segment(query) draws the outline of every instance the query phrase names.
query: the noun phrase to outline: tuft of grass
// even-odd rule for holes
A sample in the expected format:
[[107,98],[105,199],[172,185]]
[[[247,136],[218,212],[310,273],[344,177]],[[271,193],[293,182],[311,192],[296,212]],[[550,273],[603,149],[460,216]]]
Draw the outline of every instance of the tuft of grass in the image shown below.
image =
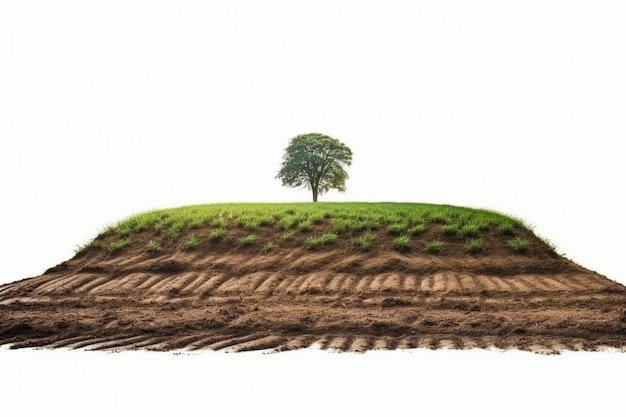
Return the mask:
[[185,243],[185,249],[188,250],[193,250],[197,248],[198,242],[194,234],[190,234]]
[[409,233],[412,235],[419,235],[424,233],[426,229],[426,226],[423,224],[416,224],[409,229]]
[[217,228],[212,230],[209,236],[209,240],[212,241],[220,241],[224,239],[226,235],[225,229],[221,228]]
[[460,230],[458,225],[453,223],[454,224],[444,224],[442,227],[442,231],[444,235],[448,235],[448,236],[452,235],[456,235],[460,234]]
[[478,238],[471,238],[473,239],[469,239],[465,242],[464,247],[465,251],[470,254],[474,254],[478,253],[482,251],[483,247],[482,239]]
[[350,227],[351,223],[350,221],[343,219],[334,219],[333,218],[331,231],[336,234],[340,234],[346,231]]
[[181,230],[183,226],[183,224],[179,223],[173,223],[175,224],[171,224],[168,228],[163,231],[163,235],[167,238],[171,240],[175,240],[178,237]]
[[313,224],[311,220],[303,220],[298,226],[298,227],[301,232],[306,232],[311,230]]
[[109,248],[110,252],[115,252],[119,251],[125,247],[130,243],[130,239],[129,237],[125,237],[117,240],[110,243]]
[[395,235],[399,235],[405,232],[407,228],[407,225],[403,223],[392,223],[394,224],[389,224],[387,227],[387,232],[390,234]]
[[366,252],[370,250],[373,239],[373,235],[371,233],[367,232],[365,233],[359,237],[352,240],[353,245],[360,247],[362,251]]
[[146,246],[148,251],[155,253],[161,250],[161,246],[160,245],[157,241],[153,240],[150,240],[147,244]]
[[240,245],[245,246],[247,246],[253,244],[256,240],[256,236],[254,235],[249,235],[239,238],[239,241]]
[[78,245],[75,250],[75,254],[82,254],[94,249],[96,249],[100,247],[100,243],[95,239],[92,240],[81,245]]
[[428,242],[425,247],[427,251],[428,252],[432,254],[439,254],[442,250],[443,244],[444,243],[438,240],[433,240],[429,242]]
[[311,250],[317,249],[318,247],[332,243],[336,240],[338,236],[336,233],[328,232],[318,236],[309,237],[306,242],[308,249]]
[[512,239],[507,242],[509,247],[516,253],[521,254],[526,253],[528,249],[529,244],[527,240],[522,238],[517,237],[513,239]]
[[294,231],[290,230],[284,232],[281,238],[283,241],[292,240],[294,236]]
[[476,237],[478,234],[480,230],[480,225],[476,223],[469,223],[462,226],[461,231],[460,231],[463,236],[468,237]]
[[402,252],[404,251],[408,251],[410,248],[410,239],[408,235],[404,235],[397,237],[393,242],[394,249],[395,249]]
[[498,229],[499,233],[506,235],[512,235],[513,233],[513,225],[512,223],[508,221],[503,221],[505,222],[501,222],[498,226]]
[[273,250],[274,248],[274,243],[270,241],[268,242],[266,242],[263,246],[263,252],[267,253]]

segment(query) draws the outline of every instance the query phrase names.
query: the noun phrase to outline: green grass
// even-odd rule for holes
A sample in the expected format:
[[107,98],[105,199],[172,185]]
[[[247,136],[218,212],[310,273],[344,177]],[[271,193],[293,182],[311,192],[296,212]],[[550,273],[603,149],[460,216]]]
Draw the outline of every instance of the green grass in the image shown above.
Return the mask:
[[508,241],[508,245],[515,253],[522,254],[527,252],[529,243],[526,239],[522,239],[522,238],[517,237]]
[[426,244],[425,248],[427,252],[433,254],[437,254],[441,253],[443,246],[443,242],[442,242],[438,240],[432,240]]
[[99,243],[97,239],[93,239],[81,245],[78,245],[75,250],[75,254],[82,254],[88,252],[88,251],[97,249],[101,247],[100,242]]
[[464,247],[465,251],[470,254],[476,254],[482,251],[483,249],[483,244],[482,239],[478,238],[471,238],[473,239],[469,239],[465,242]]
[[352,240],[353,245],[356,246],[360,247],[362,251],[366,252],[370,250],[373,239],[373,237],[372,233],[368,232],[367,232],[362,235]]
[[213,230],[212,230],[209,236],[209,240],[212,241],[219,241],[224,239],[226,235],[226,233],[225,229],[221,228],[217,228]]
[[185,243],[185,249],[188,250],[194,250],[198,246],[198,242],[194,234],[193,233],[189,235]]
[[474,223],[468,223],[461,227],[460,233],[465,237],[476,237],[479,233],[481,227],[480,224]]
[[392,223],[394,224],[389,224],[387,227],[387,232],[390,234],[395,235],[399,235],[403,233],[407,230],[407,225],[403,223]]
[[274,243],[270,241],[271,242],[266,242],[263,246],[263,252],[267,253],[272,251],[274,248]]
[[514,226],[512,222],[508,221],[504,221],[499,224],[498,225],[498,232],[504,235],[513,235],[513,228]]
[[393,244],[394,249],[395,249],[402,252],[407,251],[410,249],[410,237],[407,235],[403,235],[394,239]]
[[112,252],[117,252],[121,250],[125,247],[129,245],[130,241],[130,237],[125,237],[112,242],[111,242],[109,246],[109,250]]
[[328,232],[318,236],[313,236],[308,238],[306,242],[308,249],[313,250],[318,248],[318,247],[332,243],[337,239],[338,235],[332,232]]
[[442,227],[442,231],[444,235],[452,236],[453,235],[457,235],[461,234],[461,230],[460,230],[458,225],[454,223],[452,224],[444,224]]
[[[454,253],[471,239],[489,239],[489,248],[481,251],[488,253],[494,239],[500,239],[502,247],[508,246],[521,253],[525,249],[516,249],[509,243],[515,236],[533,242],[532,229],[519,219],[492,211],[444,205],[409,203],[238,203],[234,204],[211,204],[156,210],[131,216],[106,229],[87,246],[81,247],[79,251],[108,249],[115,253],[129,244],[136,233],[148,233],[165,248],[174,247],[189,250],[199,247],[199,236],[207,236],[209,242],[225,241],[226,245],[237,246],[237,239],[226,239],[231,236],[257,236],[265,242],[274,242],[282,247],[289,240],[289,247],[300,245],[310,248],[316,248],[336,241],[368,251],[372,246],[373,236],[372,231],[380,231],[375,235],[379,247],[392,246],[398,250],[404,250],[402,241],[419,236],[425,241],[444,238],[450,253]],[[438,253],[437,244],[430,242],[431,249],[425,249],[432,253]],[[170,243],[184,236],[183,245],[170,245]],[[546,243],[547,250],[555,250],[548,240],[539,238]],[[465,238],[461,239],[447,239],[448,236]],[[146,242],[146,238],[136,240]]]
[[416,224],[409,229],[409,233],[414,236],[423,234],[426,230],[426,225],[422,223],[418,223],[420,224]]
[[239,244],[242,246],[246,246],[251,245],[256,242],[257,239],[255,235],[248,235],[240,238],[239,239]]
[[155,253],[161,250],[161,246],[160,245],[157,241],[151,240],[147,243],[146,247],[148,251]]

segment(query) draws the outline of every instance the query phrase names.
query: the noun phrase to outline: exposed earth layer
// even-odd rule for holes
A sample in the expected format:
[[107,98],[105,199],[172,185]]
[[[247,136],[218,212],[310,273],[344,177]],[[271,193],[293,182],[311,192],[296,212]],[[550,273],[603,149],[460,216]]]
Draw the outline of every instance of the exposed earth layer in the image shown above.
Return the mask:
[[[238,351],[266,349],[283,350],[315,346],[343,351],[363,351],[371,349],[435,348],[511,348],[549,353],[570,350],[626,349],[626,287],[550,252],[542,241],[527,230],[519,233],[530,242],[528,253],[518,255],[498,246],[496,233],[483,235],[484,246],[494,250],[473,255],[463,252],[461,242],[449,241],[447,253],[435,255],[420,251],[399,252],[393,249],[393,237],[377,231],[375,244],[368,253],[341,242],[309,251],[304,243],[304,233],[265,252],[260,245],[239,246],[236,239],[207,243],[188,251],[182,243],[174,244],[167,250],[151,252],[144,249],[155,233],[146,231],[133,236],[133,244],[121,251],[87,250],[39,276],[0,286],[0,344],[13,348],[36,347],[117,350],[139,349],[164,351],[209,349]],[[256,233],[261,242],[266,231],[262,229]],[[196,231],[199,236],[210,232],[201,228]],[[440,236],[435,228],[427,233]]]

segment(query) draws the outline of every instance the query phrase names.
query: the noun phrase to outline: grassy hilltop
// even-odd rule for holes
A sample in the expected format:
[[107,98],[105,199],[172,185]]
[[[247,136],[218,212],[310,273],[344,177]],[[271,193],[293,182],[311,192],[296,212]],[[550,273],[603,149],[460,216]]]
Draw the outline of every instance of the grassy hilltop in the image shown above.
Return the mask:
[[523,221],[493,211],[444,205],[409,203],[238,203],[197,205],[151,211],[134,215],[106,229],[95,239],[79,248],[78,255],[99,249],[114,254],[121,253],[129,247],[155,253],[171,250],[207,250],[212,247],[229,248],[255,248],[262,252],[270,252],[279,247],[305,247],[311,251],[339,245],[360,251],[368,251],[378,248],[393,249],[400,252],[419,253],[444,256],[448,254],[468,254],[472,255],[496,253],[525,254],[532,249],[553,252],[554,248],[548,242],[537,239]]

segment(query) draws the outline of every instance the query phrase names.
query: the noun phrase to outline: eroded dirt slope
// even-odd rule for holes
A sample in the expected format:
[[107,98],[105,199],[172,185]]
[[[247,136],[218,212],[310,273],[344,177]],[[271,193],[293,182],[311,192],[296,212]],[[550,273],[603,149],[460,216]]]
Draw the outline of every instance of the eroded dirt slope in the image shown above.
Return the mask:
[[249,350],[260,349],[296,349],[318,344],[324,348],[353,351],[422,347],[431,348],[516,348],[544,352],[557,352],[564,349],[591,350],[608,347],[626,349],[626,288],[606,278],[542,249],[539,241],[531,236],[533,248],[526,256],[495,249],[476,256],[452,248],[444,255],[430,255],[420,251],[396,252],[383,240],[368,253],[340,243],[312,251],[296,241],[278,246],[266,254],[259,246],[242,247],[224,242],[187,251],[179,245],[155,254],[145,250],[150,234],[135,239],[135,246],[113,254],[103,250],[89,251],[47,271],[44,275],[0,286],[0,344],[8,344],[13,348],[41,346],[56,348],[186,350],[209,349]]

